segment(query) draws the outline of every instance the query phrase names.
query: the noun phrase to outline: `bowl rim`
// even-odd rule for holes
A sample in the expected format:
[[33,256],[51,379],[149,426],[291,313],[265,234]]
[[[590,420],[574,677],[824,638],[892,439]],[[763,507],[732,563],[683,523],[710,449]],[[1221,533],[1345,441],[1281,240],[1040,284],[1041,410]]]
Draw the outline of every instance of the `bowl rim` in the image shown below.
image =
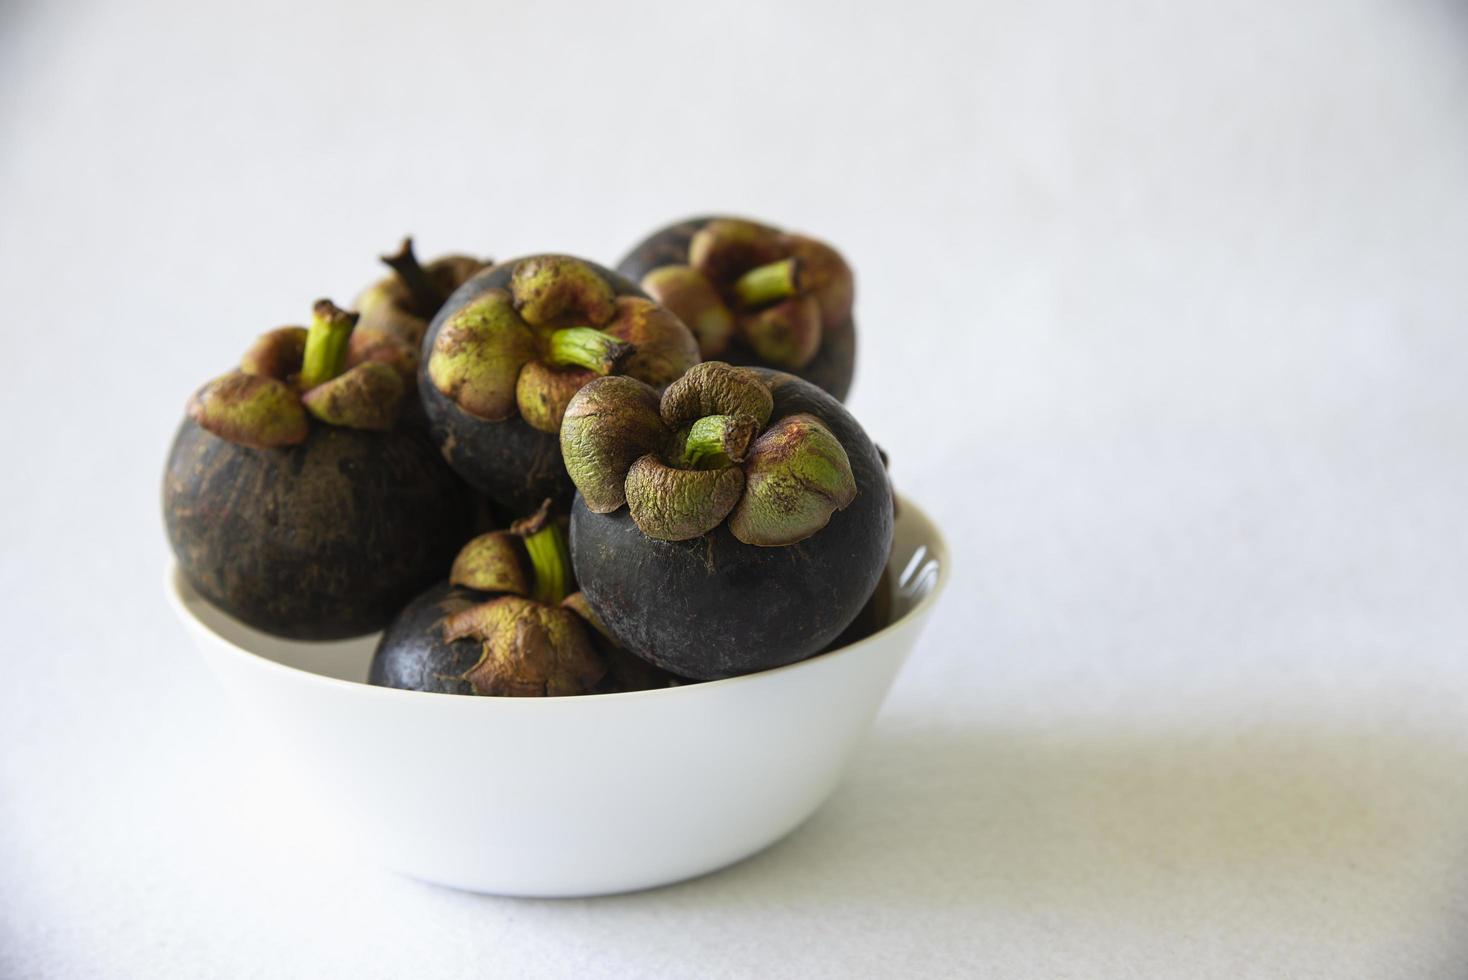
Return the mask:
[[[937,577],[925,595],[904,614],[854,643],[781,666],[736,676],[671,687],[611,693],[549,697],[484,697],[450,696],[435,692],[386,687],[328,676],[285,664],[255,652],[226,637],[192,612],[183,594],[186,589],[194,601],[210,607],[221,616],[234,620],[199,594],[186,581],[171,554],[164,575],[164,594],[175,615],[184,623],[202,630],[230,652],[245,656],[260,666],[331,688],[368,692],[373,696],[424,698],[455,703],[484,703],[498,706],[499,711],[510,705],[540,706],[582,702],[603,703],[634,698],[687,696],[693,692],[704,692],[805,669],[862,651],[915,618],[926,617],[951,577],[952,553],[940,528],[923,509],[904,496],[894,493],[900,513],[915,515],[928,530],[926,548],[938,559]],[[321,641],[323,645],[334,643],[352,643],[380,636],[381,631],[335,641]],[[280,637],[280,642],[303,643],[312,641],[295,641]],[[509,710],[552,710],[534,707]]]

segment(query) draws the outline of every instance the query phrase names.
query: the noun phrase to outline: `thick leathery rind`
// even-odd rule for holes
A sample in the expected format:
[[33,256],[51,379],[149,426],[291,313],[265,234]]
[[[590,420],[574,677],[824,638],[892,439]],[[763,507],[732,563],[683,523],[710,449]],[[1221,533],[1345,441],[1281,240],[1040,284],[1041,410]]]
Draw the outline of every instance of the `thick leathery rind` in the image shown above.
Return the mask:
[[484,601],[483,594],[442,581],[427,589],[403,608],[387,627],[378,643],[368,674],[368,683],[384,687],[449,694],[471,695],[475,692],[464,676],[479,660],[482,654],[481,644],[471,639],[451,641],[444,640],[442,626],[444,619]]
[[478,509],[471,493],[444,465],[422,434],[407,430],[377,433],[314,424],[305,443],[285,449],[257,450],[230,443],[186,420],[178,431],[164,476],[163,501],[167,533],[183,574],[202,596],[242,622],[274,634],[301,639],[331,639],[367,633],[382,627],[411,596],[445,574],[457,550],[473,532]]
[[571,513],[572,554],[577,580],[601,621],[625,648],[674,673],[699,680],[730,676],[789,663],[822,651],[854,619],[874,589],[891,552],[892,502],[889,483],[877,450],[852,416],[830,395],[782,373],[756,369],[771,386],[775,419],[804,412],[818,417],[845,448],[858,492],[848,507],[835,513],[819,533],[786,548],[763,548],[740,543],[724,524],[700,538],[674,542],[648,539],[626,510],[596,515],[578,498]]

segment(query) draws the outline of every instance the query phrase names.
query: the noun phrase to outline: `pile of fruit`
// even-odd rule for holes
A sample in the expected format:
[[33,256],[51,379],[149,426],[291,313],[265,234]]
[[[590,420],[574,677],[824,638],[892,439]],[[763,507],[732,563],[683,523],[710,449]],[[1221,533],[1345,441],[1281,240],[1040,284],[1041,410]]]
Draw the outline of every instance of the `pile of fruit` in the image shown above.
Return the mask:
[[839,252],[820,241],[743,219],[712,216],[673,224],[645,239],[614,270],[568,255],[536,255],[498,263],[455,255],[420,264],[409,241],[386,261],[393,273],[365,289],[352,312],[320,299],[307,327],[285,326],[258,337],[234,370],[205,384],[191,399],[168,460],[162,496],[167,529],[181,572],[200,595],[252,628],[300,640],[336,639],[384,630],[369,673],[374,685],[469,695],[556,696],[622,692],[728,677],[788,664],[853,641],[885,624],[894,503],[882,455],[843,405],[855,364],[854,277]]

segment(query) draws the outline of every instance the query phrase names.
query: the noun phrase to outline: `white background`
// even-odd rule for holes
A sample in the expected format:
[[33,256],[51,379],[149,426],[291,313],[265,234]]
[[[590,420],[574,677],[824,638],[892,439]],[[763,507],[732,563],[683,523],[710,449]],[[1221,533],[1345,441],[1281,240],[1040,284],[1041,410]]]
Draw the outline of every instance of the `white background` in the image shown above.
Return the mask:
[[[1450,0],[1270,3],[908,2],[860,16],[846,6],[585,4],[7,3],[0,7],[0,480],[0,974],[6,977],[841,976],[1444,978],[1468,974],[1468,9]],[[940,520],[957,551],[953,587],[841,790],[813,820],[772,850],[717,876],[644,894],[589,901],[516,901],[461,894],[396,878],[339,849],[307,801],[279,797],[163,603],[158,478],[185,397],[264,329],[300,319],[319,294],[348,300],[406,230],[426,252],[567,250],[611,261],[654,224],[706,209],[750,213],[838,242],[858,268],[862,353],[851,407],[892,455],[896,481]]]

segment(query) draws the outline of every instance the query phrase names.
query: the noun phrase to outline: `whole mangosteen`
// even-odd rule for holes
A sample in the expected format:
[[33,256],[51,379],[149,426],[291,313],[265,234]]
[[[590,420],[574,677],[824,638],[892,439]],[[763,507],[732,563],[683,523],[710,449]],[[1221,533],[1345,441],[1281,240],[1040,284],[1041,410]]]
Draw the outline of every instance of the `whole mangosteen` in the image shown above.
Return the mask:
[[415,598],[389,625],[378,645],[369,672],[369,683],[386,687],[451,694],[509,696],[562,696],[646,689],[677,683],[677,679],[617,648],[606,638],[580,593],[566,594],[572,583],[564,519],[552,519],[548,502],[536,514],[503,530],[478,536],[461,550],[447,579]]
[[170,542],[184,576],[203,597],[252,627],[289,638],[316,640],[354,636],[381,628],[405,602],[438,576],[459,543],[475,531],[478,501],[449,469],[421,431],[399,425],[400,410],[410,389],[395,368],[371,359],[346,370],[348,342],[357,318],[324,300],[317,303],[311,328],[284,327],[264,335],[244,357],[240,369],[209,382],[195,394],[175,438],[164,476],[163,509]]
[[700,680],[725,677],[792,663],[825,649],[855,618],[872,595],[890,555],[893,523],[892,494],[880,455],[861,427],[833,397],[807,381],[779,372],[705,361],[661,393],[631,378],[600,378],[581,389],[568,406],[561,435],[563,457],[579,492],[571,511],[571,549],[577,580],[597,617],[624,648],[675,674]]
[[639,283],[647,294],[679,316],[697,336],[702,358],[783,370],[804,378],[843,401],[849,391],[855,363],[854,282],[852,271],[838,251],[821,241],[744,219],[719,216],[694,218],[669,225],[640,242],[618,265],[618,272]]
[[445,458],[466,480],[508,510],[524,514],[548,496],[564,509],[575,491],[561,461],[557,437],[565,407],[576,391],[593,378],[620,373],[661,388],[699,360],[696,341],[677,317],[649,299],[632,282],[593,263],[565,255],[538,255],[502,263],[482,271],[457,290],[430,324],[423,343],[419,388],[433,434]]

